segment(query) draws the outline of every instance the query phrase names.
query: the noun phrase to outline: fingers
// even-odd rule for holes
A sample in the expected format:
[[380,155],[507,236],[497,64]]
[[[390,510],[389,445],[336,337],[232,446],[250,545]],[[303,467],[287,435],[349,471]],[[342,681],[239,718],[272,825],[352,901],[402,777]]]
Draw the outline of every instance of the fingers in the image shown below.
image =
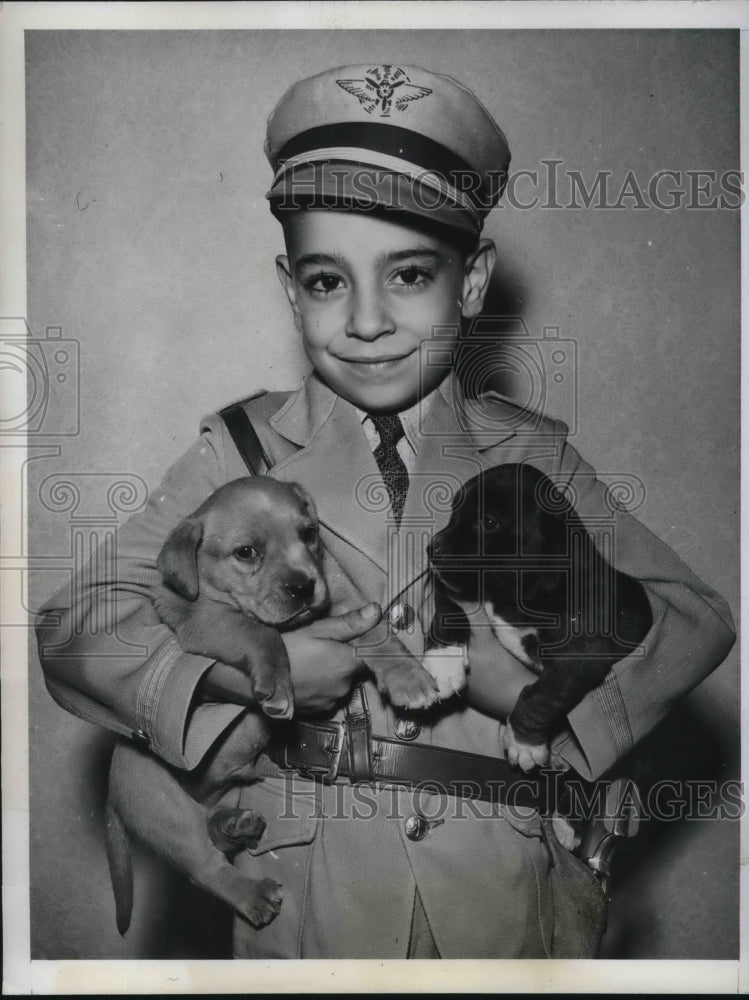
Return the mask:
[[310,632],[315,638],[335,640],[341,642],[346,642],[359,637],[372,629],[380,620],[382,613],[380,606],[376,603],[372,602],[360,608],[349,611],[342,615],[319,620],[308,626]]

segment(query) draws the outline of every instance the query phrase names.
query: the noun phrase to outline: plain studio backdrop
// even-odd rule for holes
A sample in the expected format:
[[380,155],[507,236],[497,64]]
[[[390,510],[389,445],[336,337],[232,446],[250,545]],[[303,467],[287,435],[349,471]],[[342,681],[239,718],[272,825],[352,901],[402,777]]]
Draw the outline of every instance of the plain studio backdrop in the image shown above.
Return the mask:
[[[608,171],[614,201],[630,170],[644,189],[658,170],[678,171],[660,190],[690,189],[686,171],[738,170],[738,31],[369,31],[46,32],[26,34],[29,323],[36,336],[47,338],[48,372],[67,375],[52,393],[47,423],[38,425],[28,468],[31,538],[42,569],[32,575],[32,608],[61,586],[91,544],[124,520],[195,437],[200,416],[258,389],[295,387],[308,369],[273,265],[283,241],[264,199],[271,175],[262,151],[266,116],[291,82],[338,64],[414,64],[455,76],[473,89],[507,132],[515,170],[540,171],[538,187],[518,185],[518,199],[541,198],[533,210],[506,206],[492,213],[485,231],[497,241],[500,258],[489,311],[512,318],[496,326],[516,337],[477,369],[521,402],[541,406],[570,423],[572,444],[606,477],[629,484],[640,518],[738,611],[739,316],[739,215],[734,209],[686,207],[669,211],[625,197],[622,208],[550,207],[543,161],[560,160],[558,205],[568,202],[567,171],[579,171],[589,188],[599,171]],[[117,933],[103,845],[105,774],[113,738],[57,708],[46,692],[34,649],[30,657],[32,958],[105,958],[228,953],[227,920],[142,854],[138,859],[135,921],[124,946]],[[626,958],[736,958],[738,954],[738,822],[708,820],[651,821],[619,855],[605,956]],[[737,651],[642,745],[631,767],[645,789],[661,778],[719,781],[737,775],[739,735]]]

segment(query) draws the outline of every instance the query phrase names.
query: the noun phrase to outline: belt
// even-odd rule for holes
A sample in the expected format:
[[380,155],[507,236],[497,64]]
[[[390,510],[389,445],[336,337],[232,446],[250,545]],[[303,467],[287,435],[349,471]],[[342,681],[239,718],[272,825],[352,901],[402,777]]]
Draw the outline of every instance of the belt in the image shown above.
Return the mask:
[[549,770],[524,774],[502,759],[383,737],[369,734],[369,715],[355,704],[362,695],[356,695],[344,721],[307,722],[298,720],[276,724],[276,733],[264,751],[281,770],[295,772],[305,778],[331,784],[346,778],[350,783],[391,784],[537,810],[546,815],[553,812],[564,791],[565,771]]

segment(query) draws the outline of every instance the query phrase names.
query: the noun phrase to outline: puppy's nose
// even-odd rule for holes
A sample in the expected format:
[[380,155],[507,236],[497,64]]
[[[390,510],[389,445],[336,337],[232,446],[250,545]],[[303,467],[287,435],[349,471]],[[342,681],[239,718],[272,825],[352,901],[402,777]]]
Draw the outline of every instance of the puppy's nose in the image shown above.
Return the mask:
[[314,596],[315,586],[315,580],[300,574],[286,581],[284,585],[288,593],[294,598],[306,604],[310,604]]

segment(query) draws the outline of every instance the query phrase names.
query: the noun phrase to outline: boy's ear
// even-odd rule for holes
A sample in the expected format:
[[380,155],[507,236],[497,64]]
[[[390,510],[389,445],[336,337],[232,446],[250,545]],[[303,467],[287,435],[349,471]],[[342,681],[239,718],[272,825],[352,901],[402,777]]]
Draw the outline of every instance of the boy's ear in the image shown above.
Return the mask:
[[489,239],[482,239],[476,249],[466,258],[461,310],[463,317],[470,318],[476,316],[481,312],[496,260],[496,248],[494,242]]
[[291,307],[297,329],[301,331],[301,318],[293,279],[288,257],[284,255],[280,255],[276,257],[276,266],[278,278],[285,292]]

